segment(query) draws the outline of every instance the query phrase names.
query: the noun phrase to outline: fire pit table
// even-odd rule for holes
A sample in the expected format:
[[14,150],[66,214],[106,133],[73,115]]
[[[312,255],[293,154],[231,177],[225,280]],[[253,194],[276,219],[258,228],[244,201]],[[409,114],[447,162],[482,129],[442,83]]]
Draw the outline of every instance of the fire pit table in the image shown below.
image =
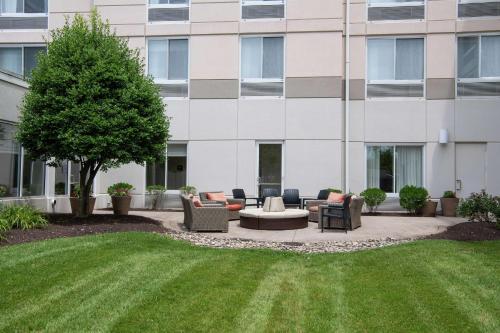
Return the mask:
[[262,230],[287,230],[307,228],[308,224],[308,217],[309,213],[307,210],[297,209],[287,209],[282,212],[265,212],[260,208],[258,209],[247,209],[239,211],[240,217],[240,225],[242,228]]

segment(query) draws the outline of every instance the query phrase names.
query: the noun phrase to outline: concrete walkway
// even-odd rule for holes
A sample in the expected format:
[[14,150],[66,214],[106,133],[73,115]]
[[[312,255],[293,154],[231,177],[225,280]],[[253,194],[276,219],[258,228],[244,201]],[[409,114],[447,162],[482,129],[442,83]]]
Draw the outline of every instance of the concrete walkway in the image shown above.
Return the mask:
[[[254,230],[239,227],[239,221],[229,221],[229,233],[197,233],[215,238],[240,238],[258,241],[283,242],[299,242],[304,243],[328,241],[352,241],[383,240],[387,238],[398,239],[408,239],[420,237],[437,233],[444,231],[450,226],[466,221],[465,219],[459,218],[438,217],[434,218],[416,217],[362,216],[362,226],[356,230],[347,232],[335,230],[326,230],[323,234],[316,223],[309,223],[309,227],[305,229],[278,231]],[[160,221],[165,227],[172,230],[188,232],[183,225],[183,212],[175,212],[134,211],[130,214],[140,215]]]

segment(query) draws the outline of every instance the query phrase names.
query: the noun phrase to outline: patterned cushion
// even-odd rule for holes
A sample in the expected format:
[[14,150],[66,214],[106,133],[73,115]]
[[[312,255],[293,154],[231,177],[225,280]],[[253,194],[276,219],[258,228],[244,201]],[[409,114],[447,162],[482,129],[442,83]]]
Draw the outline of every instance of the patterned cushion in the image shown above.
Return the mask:
[[197,208],[203,207],[203,205],[200,200],[199,197],[193,197],[192,200],[195,207],[199,207]]
[[319,210],[319,206],[311,206],[313,207],[309,207],[309,211],[314,212],[318,212]]
[[226,205],[226,208],[230,211],[238,211],[242,209],[242,205],[240,204],[230,204]]
[[345,195],[337,193],[331,192],[328,197],[327,202],[330,203],[343,203],[344,199],[345,199]]
[[225,202],[227,205],[227,199],[224,193],[220,192],[216,192],[218,193],[207,193],[207,199],[211,201],[218,201]]

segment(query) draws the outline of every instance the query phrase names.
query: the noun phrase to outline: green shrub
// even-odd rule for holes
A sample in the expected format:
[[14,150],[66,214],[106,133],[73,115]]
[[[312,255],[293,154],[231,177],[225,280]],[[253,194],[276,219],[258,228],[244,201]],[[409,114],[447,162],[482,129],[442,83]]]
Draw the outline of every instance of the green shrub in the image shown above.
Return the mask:
[[402,188],[399,193],[400,203],[401,207],[405,208],[410,214],[416,214],[418,210],[420,210],[424,206],[426,201],[428,197],[428,192],[425,188],[421,187],[411,186],[413,185],[407,185]]
[[342,190],[334,188],[328,188],[329,193],[330,192],[342,194],[343,192]]
[[456,198],[456,196],[455,192],[451,191],[447,190],[449,191],[445,191],[442,197],[445,198]]
[[190,194],[195,195],[197,194],[197,190],[196,187],[188,185],[187,185],[180,188],[181,192],[185,195],[189,195]]
[[1,208],[0,211],[0,239],[8,231],[15,228],[24,230],[42,227],[47,225],[47,221],[43,214],[34,208],[30,206],[26,205],[16,206],[18,205],[9,205]]
[[487,222],[493,222],[495,218],[498,224],[500,213],[500,198],[488,195],[484,190],[478,193],[472,193],[469,198],[461,200],[458,206],[457,211],[458,215],[466,218],[470,221]]
[[378,188],[369,188],[360,193],[360,194],[364,199],[365,202],[368,207],[370,212],[376,212],[377,209],[379,205],[385,201],[387,196],[385,192],[382,190]]
[[7,195],[8,191],[8,189],[6,185],[4,185],[0,184],[0,197],[5,197]]
[[130,191],[134,189],[134,187],[130,184],[122,182],[111,185],[111,186],[108,187],[107,191],[110,196],[119,196],[117,197],[126,196],[130,196]]

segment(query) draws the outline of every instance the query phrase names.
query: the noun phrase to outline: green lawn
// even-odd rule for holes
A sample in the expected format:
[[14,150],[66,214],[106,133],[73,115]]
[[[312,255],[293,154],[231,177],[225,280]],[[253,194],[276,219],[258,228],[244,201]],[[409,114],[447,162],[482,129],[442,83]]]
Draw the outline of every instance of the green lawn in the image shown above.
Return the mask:
[[263,331],[332,332],[500,332],[500,242],[469,243],[445,241],[424,241],[376,250],[345,254],[304,255],[263,250],[220,250],[195,247],[154,234],[122,233],[77,238],[63,239],[0,248],[0,331],[117,331],[164,331],[259,332]]

